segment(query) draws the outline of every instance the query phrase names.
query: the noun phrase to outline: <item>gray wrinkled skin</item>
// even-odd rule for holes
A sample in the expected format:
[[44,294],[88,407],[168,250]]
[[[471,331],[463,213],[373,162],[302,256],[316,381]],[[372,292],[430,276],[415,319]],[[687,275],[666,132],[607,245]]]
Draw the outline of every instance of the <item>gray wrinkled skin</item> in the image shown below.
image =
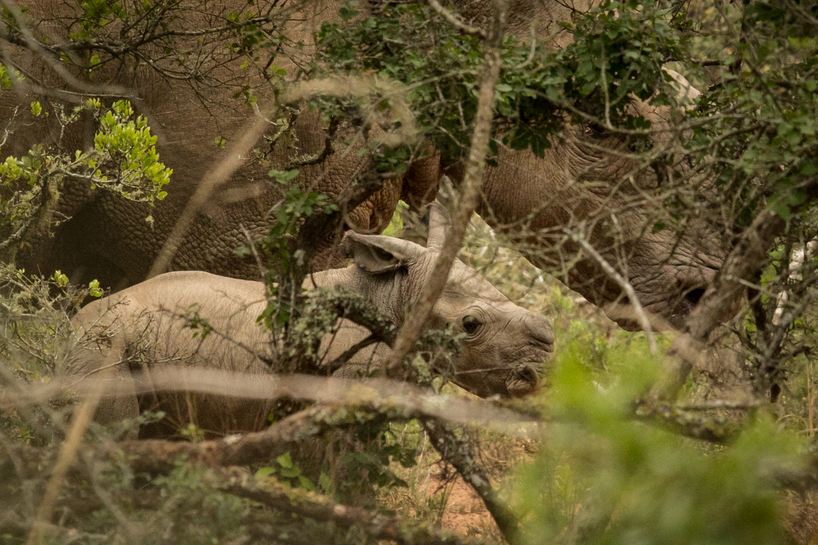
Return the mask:
[[[267,304],[262,283],[222,277],[203,272],[174,272],[161,275],[85,306],[72,321],[78,345],[68,372],[70,376],[121,379],[132,385],[131,373],[168,365],[216,368],[253,374],[267,372],[268,367],[259,356],[268,355],[269,333],[255,320]],[[472,269],[457,261],[452,268],[446,288],[433,310],[430,328],[444,328],[448,323],[466,334],[461,352],[453,357],[452,368],[445,371],[453,381],[477,395],[519,396],[535,391],[544,360],[553,352],[554,335],[547,319],[512,303]],[[383,236],[348,233],[343,245],[356,264],[315,274],[306,287],[343,286],[362,294],[399,327],[419,296],[422,284],[431,272],[439,249],[440,230],[432,229],[428,249],[408,241]],[[109,422],[136,417],[141,411],[162,408],[171,426],[183,426],[190,422],[211,433],[229,433],[258,430],[265,425],[273,403],[265,401],[192,394],[154,394],[104,399],[97,413],[97,421]],[[337,335],[324,337],[321,348],[323,362],[330,361],[367,336],[368,330],[342,319]],[[388,353],[389,347],[381,344],[361,351],[338,375],[355,376],[355,370],[375,364]],[[210,323],[214,331],[203,339],[186,326],[184,314],[192,308]]]
[[[565,227],[581,234],[632,286],[644,309],[653,316],[656,328],[681,327],[706,286],[713,280],[727,254],[727,240],[704,210],[688,215],[682,230],[665,229],[653,233],[653,226],[658,219],[666,220],[661,181],[652,165],[642,164],[629,148],[625,136],[605,132],[599,133],[587,127],[573,126],[538,159],[532,152],[500,148],[497,166],[487,166],[483,187],[484,197],[477,213],[492,227],[505,233],[532,263],[554,274],[627,329],[638,329],[638,323],[630,312],[623,291],[599,264],[566,236]],[[652,122],[651,146],[655,150],[672,149],[680,135],[671,131],[673,112],[636,101],[632,109]],[[665,169],[663,175],[673,180],[683,180],[689,174],[690,166],[679,160]],[[678,83],[680,96],[694,98],[699,94],[679,73],[667,71]],[[462,165],[455,165],[443,169],[456,181],[462,177]],[[708,180],[699,180],[703,187],[708,187]]]
[[[0,157],[25,154],[34,144],[57,145],[56,107],[72,108],[80,99],[77,87],[81,81],[83,93],[129,98],[137,114],[147,116],[160,158],[173,171],[166,198],[152,209],[147,203],[134,203],[102,189],[92,190],[84,180],[67,180],[52,218],[59,221],[53,238],[42,232],[18,253],[17,265],[32,273],[48,275],[59,269],[80,285],[97,278],[104,288],[120,289],[144,281],[165,243],[204,180],[225,161],[232,159],[231,146],[240,140],[257,116],[242,98],[232,98],[246,84],[253,86],[260,110],[271,116],[269,108],[275,101],[274,86],[263,80],[258,71],[268,61],[244,71],[240,67],[244,59],[210,68],[202,82],[165,79],[145,63],[129,59],[120,65],[116,61],[89,74],[57,62],[58,69],[41,55],[0,40],[5,62],[24,67],[30,79],[0,93],[0,128],[14,130],[0,152]],[[269,169],[300,171],[294,182],[301,188],[337,198],[367,166],[368,158],[357,153],[361,146],[358,129],[343,125],[333,143],[334,153],[320,164],[295,164],[294,159],[319,156],[325,149],[326,127],[319,112],[304,111],[274,143],[260,139],[255,152],[243,155],[237,169],[209,198],[196,215],[169,266],[169,270],[201,270],[237,278],[260,281],[262,274],[254,259],[236,255],[235,248],[269,232],[269,210],[283,198],[283,188],[268,176]],[[400,199],[422,207],[435,198],[437,171],[415,176],[411,186],[398,179],[385,180],[383,189],[345,216],[346,226],[377,234],[387,226]],[[335,20],[340,2],[288,0],[285,8],[273,12],[287,18],[285,33],[294,43],[305,41],[305,51],[285,45],[275,62],[293,78],[309,54],[313,33],[323,21]],[[77,4],[60,0],[22,0],[15,4],[29,8],[35,36],[52,44],[67,41],[70,20],[83,12]],[[184,15],[169,23],[172,28],[185,31],[219,24],[207,21],[205,13],[228,13],[247,6],[246,0],[210,0],[205,11],[198,0],[183,0]],[[60,144],[68,152],[93,147],[94,122],[88,117],[69,127]],[[343,233],[339,230],[313,242],[316,267],[343,266],[335,251]],[[34,82],[72,92],[64,96],[40,93]],[[33,117],[28,104],[38,99],[49,116]],[[272,140],[285,126],[271,123],[264,136]],[[195,51],[198,36],[176,42]],[[276,3],[271,0],[260,0],[259,10]],[[163,67],[175,70],[174,62],[164,59]],[[220,137],[227,142],[223,148],[215,143]],[[268,162],[258,159],[261,152],[267,153]],[[216,53],[228,43],[215,44]],[[144,220],[151,213],[153,225]],[[74,80],[63,77],[67,70]]]

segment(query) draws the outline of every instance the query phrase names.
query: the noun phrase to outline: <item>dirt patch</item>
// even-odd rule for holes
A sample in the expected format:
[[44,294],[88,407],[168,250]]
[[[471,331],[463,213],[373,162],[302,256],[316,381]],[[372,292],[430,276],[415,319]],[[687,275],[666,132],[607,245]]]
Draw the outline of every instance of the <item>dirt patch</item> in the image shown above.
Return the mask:
[[462,535],[469,535],[493,538],[500,535],[499,530],[480,498],[468,484],[460,477],[448,482],[442,475],[433,475],[429,483],[428,491],[431,495],[437,491],[445,490],[446,501],[442,519],[442,528],[454,530]]
[[[479,496],[462,478],[458,477],[454,482],[449,484],[450,489],[446,501],[446,508],[443,514],[443,527],[457,532],[464,535],[476,535],[485,536],[488,529],[490,534],[500,533],[497,526]],[[440,486],[444,483],[442,477],[435,477],[431,484]]]

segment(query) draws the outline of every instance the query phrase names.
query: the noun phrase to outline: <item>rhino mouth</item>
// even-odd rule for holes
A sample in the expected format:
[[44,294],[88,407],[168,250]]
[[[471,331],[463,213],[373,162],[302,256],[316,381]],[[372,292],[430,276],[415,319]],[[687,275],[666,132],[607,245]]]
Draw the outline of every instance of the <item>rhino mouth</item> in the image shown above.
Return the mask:
[[505,386],[510,397],[523,397],[538,391],[541,385],[541,373],[542,365],[539,361],[537,364],[529,363],[521,363],[516,365],[506,379]]
[[[644,305],[643,309],[647,314],[650,324],[654,331],[682,330],[686,322],[693,310],[699,302],[705,291],[705,287],[697,287],[680,294],[676,298],[664,303],[660,302]],[[631,304],[607,304],[603,309],[606,315],[624,330],[629,331],[641,331],[643,326],[639,316],[635,312]]]

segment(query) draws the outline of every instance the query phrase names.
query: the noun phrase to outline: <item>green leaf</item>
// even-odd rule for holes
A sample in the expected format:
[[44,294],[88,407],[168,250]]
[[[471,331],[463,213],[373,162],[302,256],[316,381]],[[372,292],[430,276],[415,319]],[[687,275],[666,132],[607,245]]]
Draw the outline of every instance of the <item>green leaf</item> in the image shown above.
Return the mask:
[[99,298],[103,296],[104,292],[101,288],[98,280],[94,279],[88,284],[89,294],[93,297]]
[[300,469],[296,467],[282,467],[279,471],[280,475],[285,478],[295,478],[300,476]]
[[290,453],[286,452],[276,458],[276,462],[283,468],[290,468],[294,467],[291,457]]
[[68,277],[61,272],[60,270],[56,270],[51,276],[51,280],[56,283],[59,288],[64,288],[68,285],[69,281]]
[[274,475],[276,471],[274,467],[262,467],[256,471],[254,476],[258,479],[266,477],[272,475]]
[[284,185],[288,183],[299,175],[299,170],[278,171],[278,170],[273,169],[268,172],[269,176],[276,179],[277,182]]
[[310,491],[315,491],[316,487],[314,483],[309,479],[303,476],[298,477],[300,487]]

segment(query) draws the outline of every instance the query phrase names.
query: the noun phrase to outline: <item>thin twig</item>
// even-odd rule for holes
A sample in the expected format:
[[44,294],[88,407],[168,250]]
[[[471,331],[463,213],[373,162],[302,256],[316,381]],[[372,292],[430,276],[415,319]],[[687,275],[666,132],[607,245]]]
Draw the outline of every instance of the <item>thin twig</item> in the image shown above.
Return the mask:
[[264,119],[259,117],[254,117],[248,125],[241,138],[232,148],[225,159],[218,164],[216,168],[208,172],[187,204],[164,243],[147,276],[149,278],[165,272],[169,267],[189,228],[193,223],[197,214],[207,203],[218,187],[228,181],[235,171],[241,167],[250,151],[264,132],[268,125]]
[[507,542],[512,545],[519,542],[519,521],[516,515],[505,502],[500,499],[493,488],[486,472],[477,462],[474,450],[468,442],[458,438],[452,426],[440,420],[423,419],[422,423],[430,438],[430,442],[438,452],[443,460],[455,467],[457,471],[479,496],[494,520]]
[[696,411],[704,411],[724,409],[735,410],[748,410],[763,407],[770,404],[766,401],[762,400],[746,401],[741,402],[737,401],[721,400],[713,400],[694,403],[676,403],[675,407],[681,410]]
[[769,210],[764,210],[757,216],[749,227],[743,232],[736,245],[728,256],[716,279],[709,285],[702,297],[687,319],[683,332],[676,337],[666,357],[664,375],[652,390],[651,397],[670,399],[674,397],[682,386],[696,361],[697,356],[711,332],[727,318],[745,289],[744,282],[750,280],[767,261],[767,252],[777,236],[786,227],[786,222],[777,214]]
[[69,469],[75,460],[77,452],[82,442],[82,438],[93,416],[100,399],[100,392],[98,388],[95,393],[86,398],[74,416],[72,425],[68,436],[63,444],[52,474],[39,507],[27,545],[39,545],[43,542],[45,535],[45,525],[48,524],[61,486]]
[[424,525],[411,524],[397,516],[390,516],[358,507],[343,505],[321,496],[304,490],[285,486],[272,479],[252,479],[246,472],[235,470],[222,470],[221,474],[229,482],[223,489],[232,495],[249,499],[281,511],[292,513],[318,521],[332,522],[342,528],[356,527],[362,529],[364,533],[378,540],[395,541],[402,544],[464,544],[470,542],[454,533],[440,530]]
[[565,232],[571,239],[580,244],[587,253],[592,256],[612,279],[625,291],[648,341],[651,354],[658,355],[658,349],[652,327],[650,321],[639,300],[631,284],[622,277],[607,261],[583,236],[566,228]]
[[484,40],[488,39],[487,33],[481,28],[470,26],[457,16],[445,8],[436,0],[428,0],[430,7],[448,22],[457,29],[466,34],[476,36]]

